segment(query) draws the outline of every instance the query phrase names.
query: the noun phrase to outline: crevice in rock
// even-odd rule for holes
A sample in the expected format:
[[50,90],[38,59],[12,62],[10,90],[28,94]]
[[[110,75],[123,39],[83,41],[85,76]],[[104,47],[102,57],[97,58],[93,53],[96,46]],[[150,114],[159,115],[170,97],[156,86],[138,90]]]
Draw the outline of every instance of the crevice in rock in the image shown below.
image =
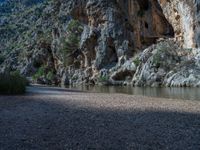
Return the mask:
[[127,12],[128,23],[130,24],[133,30],[134,48],[141,50],[155,43],[156,43],[159,38],[169,38],[174,37],[174,30],[171,24],[167,19],[163,13],[163,11],[158,1],[159,0],[129,0],[126,4],[120,3],[121,5],[121,9],[126,10]]

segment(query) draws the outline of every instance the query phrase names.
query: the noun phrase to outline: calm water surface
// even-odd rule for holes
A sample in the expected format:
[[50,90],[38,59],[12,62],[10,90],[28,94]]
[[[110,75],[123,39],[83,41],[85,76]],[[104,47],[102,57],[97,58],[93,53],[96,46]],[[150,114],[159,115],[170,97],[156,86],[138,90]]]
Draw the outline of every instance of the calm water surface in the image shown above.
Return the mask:
[[158,88],[142,87],[120,86],[79,86],[75,87],[68,87],[68,88],[81,90],[86,91],[94,92],[107,93],[121,93],[134,95],[138,95],[154,97],[163,98],[177,99],[188,100],[199,100],[200,102],[200,88]]

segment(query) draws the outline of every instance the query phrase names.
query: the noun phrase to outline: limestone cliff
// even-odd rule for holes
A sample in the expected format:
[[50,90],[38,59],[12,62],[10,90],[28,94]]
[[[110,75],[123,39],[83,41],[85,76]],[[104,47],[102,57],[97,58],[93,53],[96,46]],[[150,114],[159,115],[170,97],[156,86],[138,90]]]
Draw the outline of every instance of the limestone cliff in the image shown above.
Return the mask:
[[195,48],[200,46],[199,39],[199,22],[198,24],[199,18],[199,5],[200,1],[198,0],[159,0],[159,2],[163,10],[163,12],[166,17],[172,25],[175,31],[175,39],[181,43],[183,47],[188,48]]
[[[197,82],[199,78],[195,75],[198,71],[198,50],[200,38],[199,15],[199,5],[200,1],[196,0],[67,0],[50,0],[52,1],[40,3],[28,10],[28,7],[20,6],[17,12],[12,12],[12,15],[3,14],[0,20],[0,33],[2,38],[0,49],[1,55],[6,58],[1,63],[1,71],[10,70],[20,70],[22,74],[35,77],[40,78],[39,82],[45,83],[49,80],[56,80],[51,83],[75,84],[95,84],[99,83],[114,84],[130,84],[142,86],[148,85],[151,86],[161,85],[176,86],[192,74],[195,76],[192,83],[189,79],[180,85],[194,86],[193,81]],[[189,73],[187,77],[182,76],[184,69],[179,66],[183,66],[187,69],[191,63],[194,64],[193,70]],[[12,49],[8,53],[6,49]],[[182,79],[178,81],[178,75]],[[1,5],[0,10],[4,10],[2,6]],[[23,25],[19,30],[19,25]],[[172,79],[171,76],[177,76]],[[23,16],[30,16],[26,18]]]
[[[152,1],[131,0],[123,1],[124,0],[110,1],[101,0],[95,1],[84,1],[78,0],[69,2],[70,8],[71,8],[70,12],[73,17],[77,19],[85,25],[85,28],[82,35],[81,44],[81,49],[84,49],[85,55],[85,67],[91,66],[91,61],[96,61],[95,68],[100,69],[111,63],[117,63],[120,57],[123,56],[127,57],[127,59],[133,56],[136,52],[149,45],[156,42],[156,39],[163,37],[169,37],[174,35],[172,27],[165,18],[159,5],[156,1],[152,0]],[[92,56],[91,57],[91,53],[97,54]],[[95,41],[91,43],[88,41]]]

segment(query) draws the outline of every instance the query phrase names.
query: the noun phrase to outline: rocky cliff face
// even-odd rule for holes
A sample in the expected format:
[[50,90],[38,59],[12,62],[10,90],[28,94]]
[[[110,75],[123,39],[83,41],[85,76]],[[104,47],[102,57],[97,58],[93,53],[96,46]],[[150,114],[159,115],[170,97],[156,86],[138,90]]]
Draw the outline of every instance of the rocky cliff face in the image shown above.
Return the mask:
[[[95,60],[95,68],[100,69],[111,63],[117,63],[120,57],[124,56],[128,58],[132,57],[136,52],[149,45],[156,42],[156,39],[163,37],[169,37],[174,35],[172,27],[165,18],[159,5],[156,1],[134,0],[136,1],[129,0],[125,1],[121,0],[115,1],[107,1],[103,0],[95,1],[82,1],[81,0],[77,1],[69,2],[70,10],[73,17],[77,19],[85,25],[85,28],[82,35],[81,44],[81,49],[84,49],[85,53],[85,68],[92,64],[90,62]],[[89,53],[96,53],[97,56],[91,57]],[[90,41],[94,41],[90,45]]]
[[[5,46],[0,46],[1,56],[8,56],[2,62],[2,71],[9,70],[20,70],[22,74],[41,78],[36,80],[45,83],[54,80],[54,83],[73,84],[80,84],[84,83],[95,84],[99,83],[110,84],[129,84],[143,86],[158,86],[162,85],[175,86],[193,86],[194,81],[198,81],[199,77],[194,75],[198,72],[198,58],[199,36],[200,30],[198,22],[199,18],[199,1],[173,0],[73,0],[65,1],[63,0],[51,1],[46,3],[38,4],[31,11],[26,9],[19,13],[24,13],[16,23],[15,21],[17,17],[1,17],[0,22],[0,35],[5,38],[0,42]],[[13,24],[26,24],[31,22],[34,27],[24,26],[20,33],[19,28],[6,28],[9,32],[5,32],[5,28]],[[182,76],[184,70],[182,66],[189,67],[188,64],[195,64],[191,73],[187,73],[187,77]],[[195,76],[191,81],[187,78],[192,74]],[[26,16],[29,14],[31,18],[23,18],[22,16]],[[11,52],[5,52],[7,48],[12,49]],[[17,46],[10,45],[13,41]],[[17,45],[21,42],[21,46]]]
[[192,48],[196,47],[195,34],[195,30],[194,30],[196,25],[195,12],[195,5],[193,1],[192,0],[186,1],[188,0],[175,0],[171,1],[167,0],[160,0],[159,2],[161,6],[166,17],[172,25],[175,31],[175,37],[177,41],[181,42],[184,47],[188,48]]

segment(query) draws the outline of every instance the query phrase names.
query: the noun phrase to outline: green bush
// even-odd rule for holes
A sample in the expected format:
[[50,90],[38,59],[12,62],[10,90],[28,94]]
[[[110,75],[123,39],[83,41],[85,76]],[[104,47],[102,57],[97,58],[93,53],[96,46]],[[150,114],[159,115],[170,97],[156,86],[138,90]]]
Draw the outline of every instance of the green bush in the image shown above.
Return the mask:
[[73,64],[73,58],[72,53],[79,48],[79,43],[81,38],[81,34],[83,30],[83,28],[79,21],[75,20],[71,20],[67,27],[68,35],[67,37],[63,37],[61,40],[62,45],[61,46],[60,50],[62,54],[64,60],[63,61],[65,66],[69,66],[69,65]]
[[107,82],[109,80],[109,76],[100,76],[99,78],[99,82]]
[[136,57],[133,61],[133,63],[137,66],[139,66],[140,65],[140,61],[139,57]]
[[169,47],[168,43],[163,43],[165,42],[158,44],[156,48],[157,50],[157,51],[153,56],[153,64],[158,68],[162,65],[163,61],[162,56],[163,55],[168,52],[169,48]]
[[34,74],[32,78],[35,80],[41,77],[45,76],[45,67],[43,65],[42,68],[41,66],[35,74]]
[[12,73],[8,73],[0,74],[0,94],[6,94],[10,95],[17,94],[21,94],[25,93],[27,82],[26,78],[22,77],[18,72],[14,72]]
[[160,68],[159,67],[162,63],[163,59],[162,61],[161,54],[161,52],[157,52],[153,57],[153,63],[156,67]]
[[54,80],[55,76],[54,71],[53,69],[50,69],[46,66],[40,66],[42,67],[38,68],[37,72],[32,76],[32,78],[35,82],[36,81],[41,78],[46,79],[50,81]]
[[71,20],[69,24],[68,25],[67,30],[71,32],[82,32],[83,28],[79,21],[77,20]]
[[51,81],[52,80],[54,79],[54,75],[53,71],[49,71],[46,76],[47,79]]

